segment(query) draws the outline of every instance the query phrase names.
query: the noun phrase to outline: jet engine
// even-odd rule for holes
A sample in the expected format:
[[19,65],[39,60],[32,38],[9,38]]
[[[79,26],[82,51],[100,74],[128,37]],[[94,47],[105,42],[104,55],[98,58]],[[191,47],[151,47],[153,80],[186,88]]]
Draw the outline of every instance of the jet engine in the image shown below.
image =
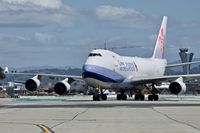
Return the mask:
[[34,76],[33,78],[29,79],[25,82],[25,88],[30,91],[36,91],[37,89],[38,87],[39,89],[40,84],[40,80],[38,79],[38,75]]
[[55,84],[54,89],[57,94],[61,95],[65,94],[69,92],[71,86],[70,85],[68,82],[68,78],[64,79],[64,80],[59,82]]
[[169,89],[171,93],[176,95],[186,92],[186,86],[184,82],[183,83],[183,78],[181,77],[179,78],[173,82],[169,85]]

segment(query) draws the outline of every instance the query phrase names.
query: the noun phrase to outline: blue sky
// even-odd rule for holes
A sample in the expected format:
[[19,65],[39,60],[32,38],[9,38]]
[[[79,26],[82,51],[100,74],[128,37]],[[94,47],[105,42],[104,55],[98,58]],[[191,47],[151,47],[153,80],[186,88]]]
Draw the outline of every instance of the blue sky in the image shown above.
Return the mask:
[[0,0],[0,58],[1,66],[17,67],[38,66],[68,66],[81,67],[85,61],[90,51],[94,48],[102,48],[105,41],[108,47],[131,46],[141,46],[136,48],[114,50],[119,54],[124,55],[150,57],[154,47],[155,39],[159,29],[163,14],[168,16],[167,41],[166,40],[165,56],[169,62],[171,62],[179,59],[178,53],[180,48],[184,47],[189,48],[190,51],[195,53],[196,58],[200,57],[200,15],[199,0],[194,0],[190,1],[186,0],[166,0],[168,1],[154,0],[149,1],[143,0],[58,0]]

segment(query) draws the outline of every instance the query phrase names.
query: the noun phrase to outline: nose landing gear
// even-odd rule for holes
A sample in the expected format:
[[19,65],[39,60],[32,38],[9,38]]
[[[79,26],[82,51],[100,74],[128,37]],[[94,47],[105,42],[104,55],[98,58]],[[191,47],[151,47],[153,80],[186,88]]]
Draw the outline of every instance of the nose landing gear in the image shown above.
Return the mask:
[[99,92],[95,93],[93,96],[93,101],[102,101],[100,100],[106,101],[107,99],[107,95],[103,93],[103,91],[104,90],[100,89],[100,95]]

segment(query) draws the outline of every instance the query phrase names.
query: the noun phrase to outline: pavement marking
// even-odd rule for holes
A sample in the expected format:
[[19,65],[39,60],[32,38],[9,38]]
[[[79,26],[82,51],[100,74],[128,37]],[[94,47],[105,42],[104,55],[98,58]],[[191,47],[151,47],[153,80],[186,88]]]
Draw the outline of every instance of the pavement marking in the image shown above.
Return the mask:
[[33,125],[39,127],[42,131],[42,133],[56,133],[53,131],[48,127],[44,125],[40,124],[29,123],[17,122],[0,122],[0,124],[10,124],[23,125]]
[[54,131],[53,131],[48,127],[44,125],[38,124],[36,126],[40,127],[42,131],[42,133],[54,133]]

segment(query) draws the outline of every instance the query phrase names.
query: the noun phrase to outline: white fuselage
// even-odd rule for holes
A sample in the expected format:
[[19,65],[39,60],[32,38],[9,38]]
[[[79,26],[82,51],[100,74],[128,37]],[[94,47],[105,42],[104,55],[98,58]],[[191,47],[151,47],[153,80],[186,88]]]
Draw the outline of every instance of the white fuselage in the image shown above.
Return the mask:
[[[165,59],[147,58],[133,57],[121,56],[111,51],[102,49],[96,49],[91,52],[86,61],[86,62],[83,67],[83,77],[88,84],[94,87],[100,88],[111,89],[117,88],[130,87],[134,85],[129,83],[135,80],[145,78],[162,76],[164,74],[165,68],[165,67],[167,63]],[[124,86],[126,85],[131,85],[129,86]]]

